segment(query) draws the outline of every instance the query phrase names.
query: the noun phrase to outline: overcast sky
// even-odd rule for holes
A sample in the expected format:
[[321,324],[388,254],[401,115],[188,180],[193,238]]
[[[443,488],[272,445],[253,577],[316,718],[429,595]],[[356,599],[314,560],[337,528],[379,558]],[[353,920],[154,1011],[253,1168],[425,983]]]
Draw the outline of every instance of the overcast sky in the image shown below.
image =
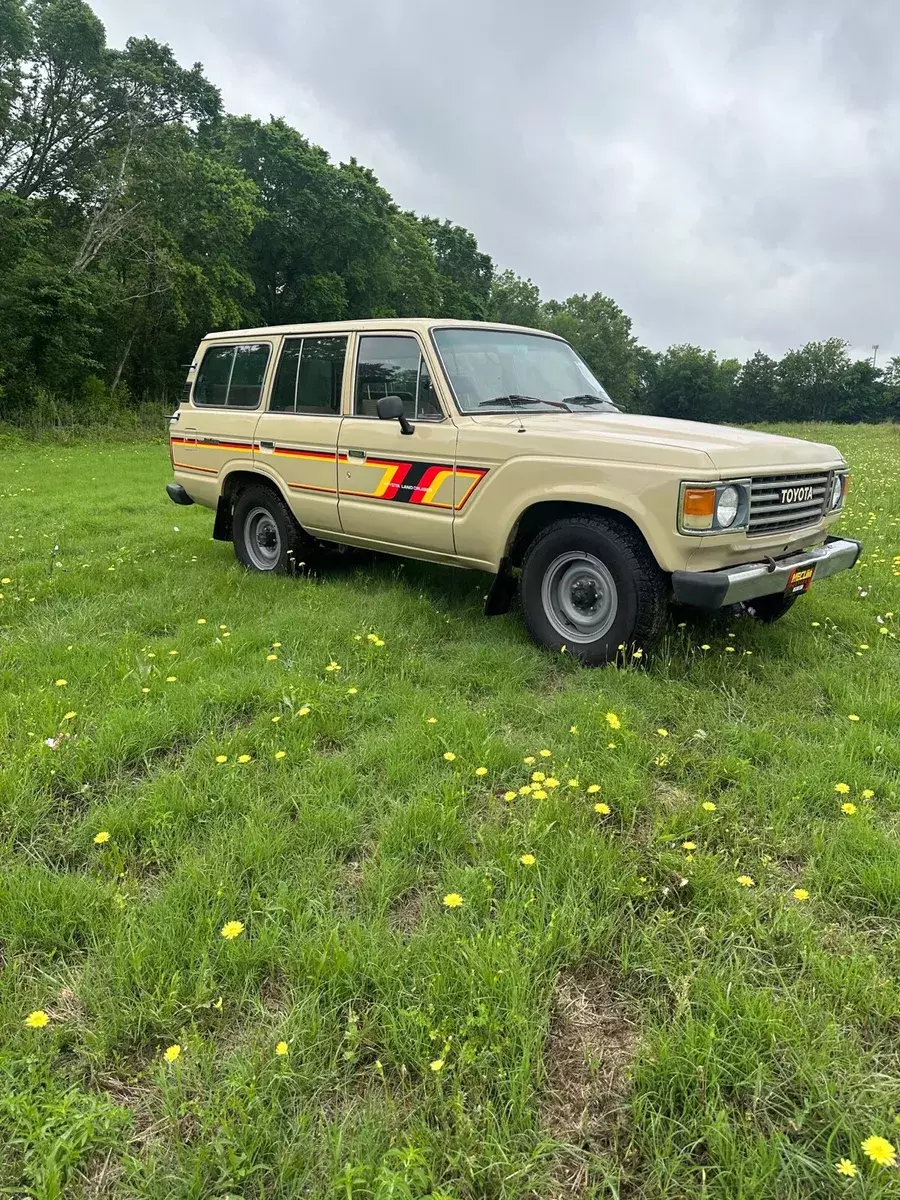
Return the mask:
[[844,336],[860,356],[879,343],[879,362],[900,347],[900,0],[622,0],[614,5],[598,0],[112,0],[91,0],[115,46],[131,35],[150,35],[171,45],[182,63],[202,62],[231,112],[282,116],[340,161],[354,155],[374,171],[401,206],[464,224],[496,262],[536,281],[546,297],[601,290],[623,305],[642,340],[656,348],[685,340],[743,357],[759,346],[774,354],[813,339]]

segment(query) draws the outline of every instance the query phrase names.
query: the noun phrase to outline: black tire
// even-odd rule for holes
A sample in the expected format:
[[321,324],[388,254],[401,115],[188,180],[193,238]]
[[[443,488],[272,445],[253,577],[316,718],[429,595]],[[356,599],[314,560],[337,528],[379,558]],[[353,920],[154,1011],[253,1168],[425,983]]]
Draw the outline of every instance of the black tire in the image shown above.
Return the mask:
[[659,637],[665,620],[668,598],[666,580],[641,537],[631,528],[612,519],[585,515],[562,519],[545,528],[530,545],[523,560],[520,581],[520,599],[528,631],[539,644],[558,651],[565,644],[567,651],[587,665],[596,666],[616,661],[620,646],[647,651]]
[[233,544],[237,558],[247,570],[266,573],[293,574],[304,565],[307,540],[283,499],[274,489],[263,485],[246,487],[238,496],[233,511]]
[[785,595],[781,593],[776,593],[744,602],[742,606],[745,613],[765,623],[772,623],[778,620],[790,610],[800,596],[794,595]]

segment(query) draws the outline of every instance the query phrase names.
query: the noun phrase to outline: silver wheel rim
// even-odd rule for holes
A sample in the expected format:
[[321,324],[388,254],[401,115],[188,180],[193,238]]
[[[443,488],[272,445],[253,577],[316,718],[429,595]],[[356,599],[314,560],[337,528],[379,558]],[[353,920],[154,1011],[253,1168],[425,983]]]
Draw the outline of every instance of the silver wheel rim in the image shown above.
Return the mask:
[[248,556],[253,564],[258,570],[265,571],[273,570],[277,565],[281,557],[282,543],[277,524],[271,512],[262,507],[256,507],[247,514],[244,524],[244,541]]
[[557,633],[571,643],[590,643],[606,635],[612,626],[618,610],[618,597],[616,585],[608,568],[596,557],[583,551],[569,551],[557,557],[545,571],[542,583],[542,602],[545,614]]

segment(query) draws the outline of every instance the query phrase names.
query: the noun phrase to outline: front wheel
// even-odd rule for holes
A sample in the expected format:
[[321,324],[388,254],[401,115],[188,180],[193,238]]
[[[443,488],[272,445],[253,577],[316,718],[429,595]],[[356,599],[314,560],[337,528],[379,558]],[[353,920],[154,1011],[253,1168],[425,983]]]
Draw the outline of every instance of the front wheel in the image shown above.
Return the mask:
[[233,516],[233,539],[236,556],[247,569],[258,572],[293,573],[303,565],[303,533],[282,498],[273,489],[263,486],[252,486],[241,492],[235,504]]
[[642,539],[634,530],[611,519],[585,516],[562,519],[543,530],[528,549],[521,569],[520,596],[527,629],[538,643],[552,649],[565,649],[587,665],[601,665],[615,660],[621,646],[647,648],[658,638],[665,617],[667,597],[664,577]]

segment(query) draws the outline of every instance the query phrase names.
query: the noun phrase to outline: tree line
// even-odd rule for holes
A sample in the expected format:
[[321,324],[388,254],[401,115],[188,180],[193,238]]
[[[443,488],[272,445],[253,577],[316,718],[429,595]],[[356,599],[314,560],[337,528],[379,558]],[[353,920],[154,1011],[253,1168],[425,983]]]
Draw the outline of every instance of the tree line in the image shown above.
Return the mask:
[[148,38],[130,38],[123,50],[108,47],[103,25],[84,0],[0,0],[0,419],[19,420],[48,405],[91,416],[145,401],[174,402],[197,342],[210,329],[363,317],[427,315],[507,321],[557,332],[573,343],[615,400],[631,411],[715,421],[800,420],[874,421],[900,417],[900,356],[881,369],[849,357],[847,343],[835,338],[790,351],[778,362],[760,351],[744,364],[686,344],[658,353],[640,345],[622,308],[602,293],[544,301],[533,282],[497,268],[470,231],[449,221],[401,210],[370,170],[353,159],[340,165],[282,120],[230,115],[199,64],[183,68],[168,47]]

